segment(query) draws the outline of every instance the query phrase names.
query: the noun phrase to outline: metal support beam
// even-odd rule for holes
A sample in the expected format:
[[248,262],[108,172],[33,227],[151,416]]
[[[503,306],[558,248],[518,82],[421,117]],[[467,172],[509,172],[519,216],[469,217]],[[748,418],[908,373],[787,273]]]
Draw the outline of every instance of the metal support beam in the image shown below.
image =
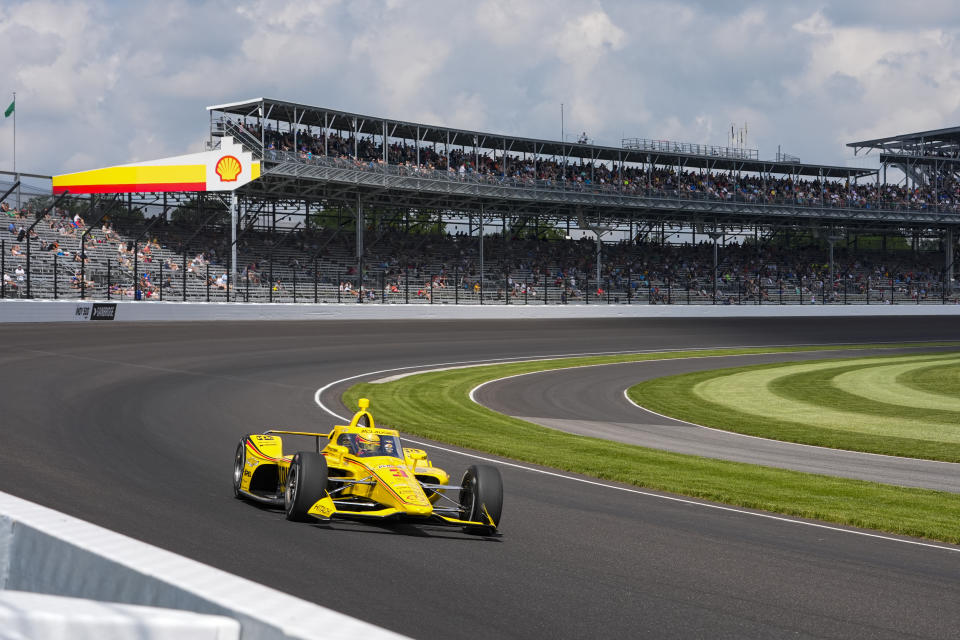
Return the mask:
[[945,231],[944,243],[945,253],[945,268],[944,283],[945,295],[951,295],[953,287],[954,265],[955,261],[954,256],[954,233],[953,228],[947,228]]

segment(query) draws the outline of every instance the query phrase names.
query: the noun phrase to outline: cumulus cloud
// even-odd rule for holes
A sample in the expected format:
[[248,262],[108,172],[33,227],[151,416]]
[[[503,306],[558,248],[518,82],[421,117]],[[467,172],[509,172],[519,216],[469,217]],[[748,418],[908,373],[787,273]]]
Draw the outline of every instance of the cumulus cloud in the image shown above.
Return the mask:
[[[0,101],[6,106],[5,91],[18,91],[18,166],[27,171],[54,173],[200,150],[207,129],[206,105],[264,95],[364,113],[523,136],[559,138],[561,102],[570,136],[585,132],[597,143],[617,145],[622,137],[645,137],[724,145],[731,122],[750,126],[749,145],[771,158],[779,145],[807,161],[839,163],[849,154],[842,144],[856,139],[954,125],[960,118],[960,22],[955,2],[935,0],[902,6],[856,0],[826,0],[815,5],[798,0],[776,3],[717,0],[638,1],[566,0],[544,3],[504,0],[442,1],[310,0],[270,2],[214,0],[123,3],[115,1],[11,0],[0,5]],[[0,165],[10,167],[10,122],[0,122]]]

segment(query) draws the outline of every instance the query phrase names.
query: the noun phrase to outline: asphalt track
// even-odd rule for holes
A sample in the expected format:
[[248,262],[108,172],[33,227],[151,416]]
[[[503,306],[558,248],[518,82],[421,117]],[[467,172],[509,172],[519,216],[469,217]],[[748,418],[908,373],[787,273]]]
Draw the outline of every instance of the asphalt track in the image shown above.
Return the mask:
[[681,453],[877,482],[960,493],[960,464],[895,457],[814,447],[745,436],[731,432],[704,428],[639,408],[625,397],[625,390],[639,382],[653,378],[705,370],[789,361],[794,362],[835,357],[843,358],[930,352],[930,349],[877,350],[768,354],[641,362],[541,372],[494,381],[477,389],[474,395],[476,401],[496,411],[558,430]]
[[[960,548],[938,548],[720,509],[556,477],[504,464],[502,468],[506,490],[501,538],[484,539],[441,528],[368,526],[340,522],[331,526],[286,523],[281,514],[231,499],[230,470],[234,448],[241,434],[270,427],[326,428],[332,423],[313,404],[316,389],[336,379],[381,369],[471,360],[571,353],[745,345],[958,339],[956,324],[951,318],[661,320],[319,322],[7,325],[0,360],[0,401],[3,406],[0,489],[416,638],[702,637],[707,638],[954,638],[960,625]],[[459,453],[432,450],[433,460],[457,474],[473,460]]]

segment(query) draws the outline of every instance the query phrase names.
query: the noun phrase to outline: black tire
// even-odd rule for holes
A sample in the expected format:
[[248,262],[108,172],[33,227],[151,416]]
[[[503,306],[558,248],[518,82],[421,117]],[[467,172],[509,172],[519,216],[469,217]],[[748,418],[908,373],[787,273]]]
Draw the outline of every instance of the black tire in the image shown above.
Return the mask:
[[235,457],[233,473],[233,494],[236,499],[244,499],[244,496],[241,494],[240,489],[246,462],[246,437],[244,437],[237,446]]
[[307,515],[307,511],[319,500],[326,495],[328,473],[326,459],[323,455],[318,453],[301,451],[295,454],[291,462],[284,488],[284,504],[287,519],[293,521],[310,521],[314,519]]
[[466,532],[483,535],[490,535],[496,532],[500,522],[503,500],[503,490],[502,479],[498,469],[488,465],[471,465],[464,473],[461,484],[460,499],[460,518],[464,520],[479,521],[487,521],[487,514],[494,521],[493,525],[465,527]]

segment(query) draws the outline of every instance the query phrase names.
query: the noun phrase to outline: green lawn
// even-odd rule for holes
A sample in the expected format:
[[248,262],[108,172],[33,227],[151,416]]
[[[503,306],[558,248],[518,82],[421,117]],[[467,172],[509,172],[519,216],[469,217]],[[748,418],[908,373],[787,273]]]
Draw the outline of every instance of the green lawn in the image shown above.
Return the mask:
[[892,356],[739,367],[666,377],[642,382],[627,391],[632,400],[649,409],[687,421],[761,437],[882,454],[960,462],[960,400],[943,393],[946,386],[929,375],[911,385],[897,382],[902,376],[923,371],[954,371],[960,364],[958,353],[929,355]]
[[[897,487],[683,455],[559,432],[493,412],[468,400],[470,390],[484,382],[519,373],[616,362],[835,349],[839,347],[813,347],[694,351],[579,358],[482,366],[420,374],[381,384],[360,383],[343,394],[346,405],[355,407],[357,398],[370,397],[376,422],[399,429],[407,435],[420,436],[476,450],[608,480],[740,506],[960,544],[960,495],[926,490]],[[924,346],[914,343],[910,345],[872,345],[876,347]],[[856,345],[838,349],[863,349],[871,345]],[[926,346],[957,346],[954,342]]]

